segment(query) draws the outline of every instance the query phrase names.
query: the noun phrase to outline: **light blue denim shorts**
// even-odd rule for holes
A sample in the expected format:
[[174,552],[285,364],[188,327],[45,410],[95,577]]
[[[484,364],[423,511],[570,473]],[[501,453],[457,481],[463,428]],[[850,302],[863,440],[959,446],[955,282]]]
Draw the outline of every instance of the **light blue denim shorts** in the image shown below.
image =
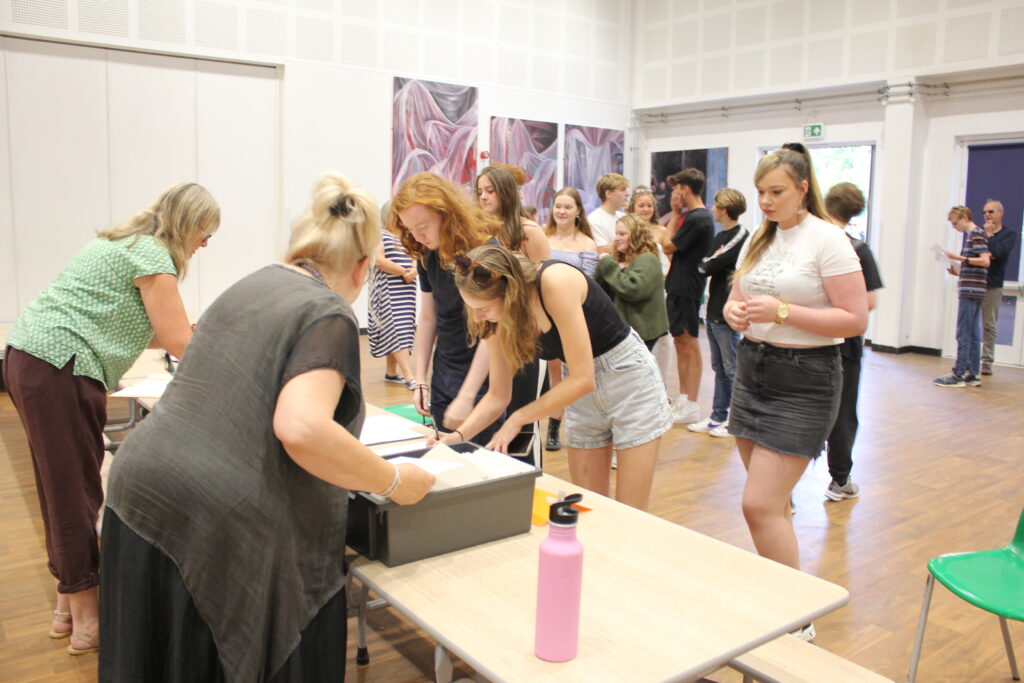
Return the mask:
[[[671,426],[669,406],[659,370],[653,356],[634,330],[629,336],[610,350],[594,359],[595,379],[595,390],[579,399],[565,409],[568,447],[580,449],[602,448],[611,443],[615,450],[624,450],[647,443],[662,436]],[[568,372],[563,363],[563,376]]]

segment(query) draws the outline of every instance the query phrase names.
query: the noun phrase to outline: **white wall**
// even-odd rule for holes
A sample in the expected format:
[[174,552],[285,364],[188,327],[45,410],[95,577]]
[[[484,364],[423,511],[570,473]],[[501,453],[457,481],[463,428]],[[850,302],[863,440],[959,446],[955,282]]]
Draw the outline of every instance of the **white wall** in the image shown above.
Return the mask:
[[[390,196],[392,88],[394,75],[478,86],[480,119],[478,151],[489,150],[489,117],[506,116],[627,130],[625,169],[634,164],[629,130],[628,83],[630,3],[617,0],[574,0],[532,3],[519,0],[305,0],[277,6],[257,0],[218,4],[195,0],[158,4],[134,0],[105,4],[70,0],[58,3],[0,3],[0,32],[146,51],[151,54],[17,40],[18,48],[66,55],[67,64],[53,67],[59,73],[89,72],[70,90],[98,133],[77,141],[81,149],[49,134],[72,108],[38,100],[28,63],[22,79],[8,86],[8,110],[36,109],[19,115],[16,136],[0,136],[0,146],[34,126],[19,143],[18,158],[32,160],[37,150],[53,146],[63,168],[97,186],[75,193],[95,215],[77,217],[82,235],[55,238],[57,250],[24,238],[14,262],[31,275],[28,283],[0,281],[0,321],[11,321],[56,271],[29,265],[49,261],[62,265],[88,235],[140,206],[138,202],[186,172],[208,186],[222,204],[224,223],[209,248],[201,252],[182,290],[191,313],[200,312],[221,290],[256,264],[280,257],[291,220],[304,207],[317,174],[336,169],[369,189],[381,204]],[[0,248],[29,224],[33,233],[69,219],[32,211],[25,201],[45,202],[45,191],[4,201],[18,179],[6,180],[0,169]],[[276,80],[277,92],[252,84],[258,71]],[[365,325],[365,301],[360,299],[355,310]],[[32,186],[41,188],[46,169],[39,169]],[[254,63],[249,65],[214,62],[196,57]],[[231,104],[218,111],[219,98]]]
[[[969,98],[934,99],[920,105],[922,114],[913,124],[923,147],[920,163],[911,163],[905,171],[886,174],[886,168],[899,169],[902,159],[886,158],[887,153],[906,154],[905,141],[886,134],[886,108],[878,103],[843,109],[811,110],[781,114],[710,119],[663,125],[651,124],[643,126],[639,161],[642,177],[649,177],[651,152],[718,147],[729,148],[728,184],[743,192],[748,200],[748,213],[743,224],[758,225],[761,217],[756,205],[756,193],[752,178],[761,147],[801,139],[804,123],[824,122],[827,143],[876,143],[872,246],[879,261],[886,286],[873,317],[878,320],[894,309],[902,318],[898,325],[877,330],[886,337],[874,341],[891,347],[913,346],[955,352],[953,316],[956,308],[956,283],[938,268],[929,249],[935,242],[955,250],[959,245],[945,218],[950,206],[964,202],[962,139],[1003,139],[1024,137],[1024,93]],[[886,191],[900,193],[918,187],[909,204],[908,215],[886,214],[880,199]]]
[[256,267],[275,259],[279,209],[277,174],[278,82],[275,68],[199,61],[195,59],[114,51],[101,48],[1,37],[6,99],[0,136],[11,148],[4,157],[0,242],[11,246],[4,250],[0,322],[10,322],[96,232],[123,220],[152,202],[163,189],[178,181],[193,180],[206,186],[220,203],[223,215],[221,230],[211,242],[214,247],[193,259],[181,290],[189,315],[198,315],[226,287]]
[[743,0],[637,0],[633,33],[633,105],[637,108],[672,106],[729,97],[743,97],[853,84],[891,81],[1020,63],[1024,52],[1024,3],[1020,0]]

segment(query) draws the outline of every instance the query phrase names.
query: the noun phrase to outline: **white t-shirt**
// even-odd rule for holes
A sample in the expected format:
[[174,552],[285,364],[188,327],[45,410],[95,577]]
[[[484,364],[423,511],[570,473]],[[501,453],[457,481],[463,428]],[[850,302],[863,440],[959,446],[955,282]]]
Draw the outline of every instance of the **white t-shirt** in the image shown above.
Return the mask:
[[[822,278],[842,275],[861,270],[860,263],[850,242],[843,230],[808,213],[801,223],[787,230],[777,230],[774,238],[753,269],[740,278],[740,288],[744,299],[757,295],[768,295],[791,304],[813,308],[828,308],[832,306],[824,289]],[[824,346],[842,343],[843,339],[826,337],[804,331],[786,323],[778,325],[773,322],[751,323],[746,334],[761,341],[804,346]],[[745,242],[737,259],[737,270],[743,265],[753,237]]]
[[617,220],[625,214],[619,211],[614,214],[609,213],[599,206],[587,216],[593,235],[597,247],[605,246],[613,242],[615,234],[615,227]]

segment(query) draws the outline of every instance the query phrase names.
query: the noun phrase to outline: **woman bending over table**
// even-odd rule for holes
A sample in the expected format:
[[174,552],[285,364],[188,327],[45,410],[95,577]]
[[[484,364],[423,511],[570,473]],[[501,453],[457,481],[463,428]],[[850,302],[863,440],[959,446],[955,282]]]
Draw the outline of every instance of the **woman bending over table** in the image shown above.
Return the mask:
[[[490,389],[459,429],[468,440],[503,412],[510,401],[512,375],[535,357],[562,360],[568,374],[559,385],[509,415],[487,446],[504,452],[523,426],[564,409],[568,428],[568,458],[572,482],[603,495],[609,495],[612,448],[620,454],[615,499],[643,510],[647,507],[661,436],[670,426],[667,400],[653,360],[637,334],[624,322],[599,286],[575,267],[553,260],[537,265],[498,246],[483,246],[472,250],[456,261],[456,283],[465,301],[472,336],[488,347]],[[454,434],[441,438],[446,444],[458,441]]]
[[[414,341],[415,375],[420,382],[413,388],[414,403],[420,415],[431,415],[438,429],[449,431],[458,429],[477,401],[486,392],[487,364],[486,350],[481,346],[475,349],[469,346],[464,307],[454,282],[453,270],[455,255],[494,240],[501,226],[492,216],[467,201],[462,190],[449,181],[433,173],[421,172],[406,181],[392,200],[389,229],[399,236],[407,252],[418,261],[418,278],[421,292],[418,319]],[[481,439],[488,438],[499,425],[495,424],[484,430]],[[425,382],[432,361],[433,368],[429,387]]]
[[111,469],[102,540],[102,619],[104,638],[99,670],[100,681],[336,681],[344,678],[346,623],[344,551],[348,489],[376,492],[404,505],[422,499],[434,477],[417,467],[384,461],[358,441],[364,413],[360,376],[358,323],[350,305],[358,296],[380,237],[378,209],[369,194],[338,174],[327,174],[317,183],[310,206],[295,222],[285,263],[265,266],[231,286],[205,312],[179,369],[155,409],[124,441]]
[[180,359],[193,334],[177,287],[191,258],[219,227],[220,209],[206,189],[196,183],[180,183],[164,191],[153,204],[121,224],[101,232],[74,257],[44,292],[21,313],[9,336],[3,368],[5,384],[25,429],[31,451],[43,521],[50,571],[57,580],[56,610],[48,636],[55,639],[69,638],[68,652],[75,656],[95,651],[99,645],[98,583],[99,561],[96,526],[103,497],[100,471],[103,459],[103,430],[106,423],[107,391],[113,390],[147,345],[160,347]]

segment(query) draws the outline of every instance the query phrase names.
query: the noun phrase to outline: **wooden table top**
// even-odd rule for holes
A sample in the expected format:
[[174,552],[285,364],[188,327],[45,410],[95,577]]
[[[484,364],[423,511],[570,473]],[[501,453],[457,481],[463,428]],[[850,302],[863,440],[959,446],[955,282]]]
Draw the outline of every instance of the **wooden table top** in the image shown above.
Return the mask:
[[579,654],[573,661],[557,664],[542,661],[533,654],[536,589],[539,545],[547,533],[547,527],[532,527],[530,533],[391,568],[359,557],[352,565],[352,573],[489,680],[692,680],[718,669],[735,657],[845,604],[849,597],[846,589],[587,491],[545,474],[536,486],[547,491],[583,492],[585,505],[594,509],[580,516],[578,535],[585,549]]

